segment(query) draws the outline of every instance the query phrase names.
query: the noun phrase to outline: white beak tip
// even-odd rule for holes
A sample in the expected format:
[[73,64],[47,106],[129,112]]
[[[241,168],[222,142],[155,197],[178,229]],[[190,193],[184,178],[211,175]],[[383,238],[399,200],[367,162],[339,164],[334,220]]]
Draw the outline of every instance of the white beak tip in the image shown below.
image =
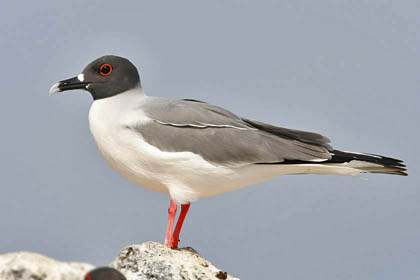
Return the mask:
[[60,92],[59,85],[59,83],[54,83],[56,84],[52,85],[49,91],[49,94],[50,96],[58,92]]

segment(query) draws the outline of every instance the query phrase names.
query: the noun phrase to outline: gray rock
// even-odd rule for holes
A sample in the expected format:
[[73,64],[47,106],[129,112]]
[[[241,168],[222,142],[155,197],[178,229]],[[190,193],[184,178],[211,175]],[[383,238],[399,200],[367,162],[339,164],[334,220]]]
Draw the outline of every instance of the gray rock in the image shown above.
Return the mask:
[[[141,280],[145,279],[162,280],[206,280],[210,279],[215,280],[224,279],[233,280],[237,279],[220,270],[215,267],[208,261],[199,256],[197,252],[191,248],[186,248],[178,250],[174,250],[167,247],[162,244],[154,242],[146,242],[141,244],[128,246],[122,250],[110,266],[119,270],[126,276],[127,280]],[[82,280],[86,272],[94,268],[92,265],[83,263],[70,263],[60,262],[36,253],[22,252],[18,252],[0,255],[0,280]]]
[[130,280],[193,280],[212,280],[227,279],[232,280],[237,279],[220,270],[215,267],[208,261],[199,256],[192,248],[188,248],[177,250],[171,249],[159,243],[153,242],[146,242],[141,244],[128,246],[122,250],[114,261],[109,265],[119,270]]
[[0,255],[0,280],[82,280],[85,273],[93,268],[93,265],[82,263],[70,263],[60,262],[36,253],[22,252],[17,252],[15,253],[11,253]]

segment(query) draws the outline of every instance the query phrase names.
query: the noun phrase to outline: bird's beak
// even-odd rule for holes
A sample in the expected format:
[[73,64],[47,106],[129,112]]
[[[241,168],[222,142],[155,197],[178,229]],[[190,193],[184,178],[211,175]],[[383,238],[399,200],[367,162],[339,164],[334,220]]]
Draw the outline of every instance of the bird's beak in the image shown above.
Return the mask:
[[49,93],[51,95],[56,94],[54,93],[70,90],[81,89],[86,90],[89,83],[85,81],[84,80],[84,76],[85,75],[81,74],[76,77],[60,81],[61,82],[56,83],[50,88]]

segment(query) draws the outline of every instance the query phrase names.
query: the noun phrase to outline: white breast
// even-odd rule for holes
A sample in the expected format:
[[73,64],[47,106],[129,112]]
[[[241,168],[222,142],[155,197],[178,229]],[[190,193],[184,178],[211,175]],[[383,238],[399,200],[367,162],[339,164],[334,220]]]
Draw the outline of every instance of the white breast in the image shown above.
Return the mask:
[[127,127],[133,123],[141,124],[150,120],[143,115],[141,110],[137,110],[134,115],[134,108],[139,105],[145,97],[139,90],[133,90],[129,92],[111,97],[94,101],[90,109],[89,116],[90,129],[99,150],[106,162],[119,173],[133,183],[140,183],[144,186],[159,192],[168,193],[167,189],[157,182],[153,178],[146,168],[144,149],[141,146],[146,144],[139,135],[137,135]]

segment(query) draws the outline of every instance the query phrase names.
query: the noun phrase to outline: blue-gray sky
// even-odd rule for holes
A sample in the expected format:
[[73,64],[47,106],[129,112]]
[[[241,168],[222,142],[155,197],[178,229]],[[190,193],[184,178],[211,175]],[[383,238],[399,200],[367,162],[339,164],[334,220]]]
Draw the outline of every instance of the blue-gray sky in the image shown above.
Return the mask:
[[61,260],[82,261],[98,265],[109,264],[123,246],[148,240],[163,241],[169,197],[133,185],[113,171],[102,159],[90,135],[87,116],[92,101],[89,93],[73,91],[49,98],[48,89],[56,81],[77,75],[88,62],[107,53],[125,56],[139,67],[143,85],[149,95],[200,99],[229,109],[239,115],[287,127],[318,132],[331,138],[334,148],[387,155],[405,160],[409,169],[409,177],[373,175],[356,178],[325,176],[286,176],[232,193],[194,202],[181,235],[181,246],[192,246],[217,266],[243,279],[420,279],[420,199],[419,182],[420,52],[420,3],[415,1],[108,1],[74,1],[4,2],[0,14],[1,107],[0,190],[0,253],[21,250],[35,251]]

